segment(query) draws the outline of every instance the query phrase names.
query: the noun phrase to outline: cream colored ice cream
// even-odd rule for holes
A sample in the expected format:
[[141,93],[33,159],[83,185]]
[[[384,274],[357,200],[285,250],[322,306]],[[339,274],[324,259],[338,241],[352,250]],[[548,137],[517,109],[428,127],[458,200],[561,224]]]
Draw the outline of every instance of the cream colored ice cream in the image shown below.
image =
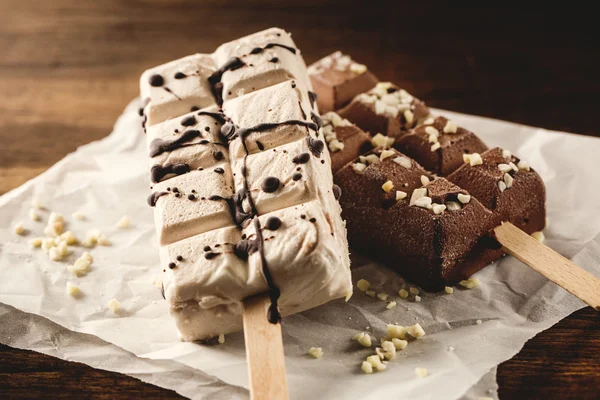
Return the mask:
[[[221,46],[215,54],[215,72],[208,70],[180,101],[185,102],[206,92],[206,81],[214,103],[221,103],[219,92],[223,88],[222,110],[208,104],[209,108],[192,112],[174,103],[148,103],[144,109],[172,119],[148,127],[148,148],[154,184],[148,202],[155,207],[155,218],[160,244],[164,294],[176,323],[181,339],[187,341],[200,340],[241,329],[242,322],[242,303],[246,297],[268,292],[273,304],[268,318],[273,322],[278,321],[278,311],[285,316],[352,294],[347,238],[331,173],[331,162],[316,109],[309,95],[310,86],[305,65],[289,34],[276,27]],[[170,72],[179,70],[177,62],[168,64]]]

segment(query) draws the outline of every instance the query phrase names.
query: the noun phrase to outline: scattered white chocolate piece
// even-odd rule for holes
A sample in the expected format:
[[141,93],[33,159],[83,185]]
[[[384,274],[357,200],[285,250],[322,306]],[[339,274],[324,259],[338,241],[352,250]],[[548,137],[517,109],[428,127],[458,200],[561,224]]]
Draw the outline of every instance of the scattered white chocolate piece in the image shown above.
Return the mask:
[[422,298],[420,297],[422,296],[416,295],[414,299],[416,303],[417,302],[421,302]]
[[391,309],[395,308],[397,305],[396,301],[392,301],[390,302],[386,305],[386,309],[390,310]]
[[420,179],[423,186],[424,186],[430,183],[430,179],[426,176],[425,175],[421,175]]
[[404,289],[400,289],[399,292],[399,296],[404,299],[406,299],[408,297],[409,293]]
[[432,205],[432,211],[437,215],[441,214],[446,208],[446,205],[434,203]]
[[78,240],[72,232],[73,231],[66,231],[59,236],[59,240],[63,241],[68,245],[73,245],[77,243],[79,241]]
[[461,203],[453,201],[447,201],[445,204],[447,209],[450,211],[454,211],[462,209]]
[[84,276],[89,272],[89,268],[93,260],[91,254],[87,252],[83,252],[81,256],[77,259],[73,265],[68,266],[68,270],[72,273],[79,277]]
[[408,344],[408,341],[396,338],[392,338],[391,340],[394,345],[394,346],[396,349],[397,350],[402,350],[406,348]]
[[396,191],[396,201],[402,200],[403,199],[407,197],[407,193],[403,191]]
[[425,331],[424,330],[418,322],[417,324],[407,327],[406,328],[406,333],[407,333],[412,337],[416,339],[417,339],[424,336],[425,335]]
[[367,357],[366,361],[369,362],[372,366],[374,368],[378,371],[382,371],[386,369],[386,365],[382,363],[381,359],[379,355],[373,355]]
[[29,217],[32,221],[38,221],[40,220],[40,216],[37,213],[35,209],[30,209],[28,213]]
[[414,190],[411,196],[410,202],[409,204],[410,206],[415,205],[417,200],[424,197],[428,194],[427,188],[419,188]]
[[29,243],[30,247],[35,248],[39,248],[42,246],[43,240],[45,238],[38,237],[30,240]]
[[476,278],[471,277],[470,279],[460,281],[459,284],[463,287],[467,289],[471,289],[476,288],[479,284],[479,280]]
[[512,187],[514,179],[513,178],[510,174],[506,173],[505,173],[503,177],[503,180],[505,184],[507,189],[511,187]]
[[408,109],[404,111],[404,116],[407,123],[408,124],[412,124],[412,123],[414,120],[414,113],[409,109]]
[[78,296],[81,292],[79,286],[76,285],[70,282],[67,282],[66,286],[66,290],[67,294],[73,297],[74,297]]
[[415,206],[423,208],[430,209],[432,208],[432,200],[430,197],[426,196],[424,197],[418,198],[414,203]]
[[441,144],[439,142],[435,142],[431,147],[431,151],[434,152],[439,149],[441,148]]
[[542,231],[537,231],[539,232],[533,232],[531,235],[532,237],[541,243],[544,243],[545,239],[545,236]]
[[363,361],[361,365],[361,368],[364,373],[368,374],[372,374],[373,372],[373,368],[372,364],[367,361]]
[[383,341],[382,345],[383,353],[385,359],[390,360],[394,359],[396,355],[396,348],[392,341]]
[[457,131],[457,124],[452,121],[448,120],[443,130],[444,133],[449,134],[455,134]]
[[84,214],[78,211],[72,213],[72,218],[78,220],[84,220],[85,218]]
[[502,154],[504,158],[509,158],[509,160],[512,156],[512,155],[511,151],[504,149],[502,152]]
[[364,279],[360,279],[357,283],[357,288],[362,291],[365,292],[368,290],[371,285],[370,282]]
[[387,326],[387,337],[390,339],[396,338],[397,339],[405,339],[406,329],[405,327],[399,325],[389,324]]
[[382,301],[386,301],[388,299],[389,295],[387,293],[383,292],[378,294],[377,293],[377,298]]
[[446,294],[452,294],[454,290],[452,287],[447,286],[446,285],[444,289]]
[[365,291],[366,295],[367,295],[374,298],[376,295],[376,294],[375,290],[370,289]]
[[500,191],[500,192],[504,192],[507,188],[507,186],[505,182],[503,181],[499,181],[498,183],[498,187]]
[[428,373],[427,369],[423,368],[416,368],[415,371],[416,375],[421,378],[427,377]]
[[530,171],[530,168],[529,163],[523,160],[522,160],[518,162],[517,166],[519,170]]
[[219,333],[218,339],[218,343],[220,344],[224,344],[225,342],[225,336],[222,332],[220,335]]
[[36,198],[32,198],[31,202],[31,206],[36,209],[43,209],[43,206]]
[[415,295],[416,295],[420,293],[419,289],[416,287],[410,287],[409,292]]
[[355,338],[363,347],[371,347],[372,343],[370,335],[364,332],[362,332],[356,335]]
[[362,173],[366,168],[366,165],[362,163],[356,163],[352,165],[354,171],[358,173]]
[[476,322],[477,325],[481,325],[482,324],[482,320],[480,319],[479,318]]
[[125,228],[129,227],[131,224],[131,222],[128,216],[123,216],[117,223],[117,227],[122,229]]
[[395,158],[392,161],[399,165],[405,168],[411,168],[412,164],[411,160],[408,158],[404,156],[399,156]]
[[21,236],[25,234],[25,229],[22,222],[18,222],[14,227],[13,229],[14,233]]
[[108,303],[108,307],[113,313],[117,313],[121,306],[118,300],[114,298],[112,298]]
[[372,143],[374,147],[391,147],[393,144],[395,140],[393,137],[384,136],[383,134],[379,133],[378,133],[371,139],[371,143]]

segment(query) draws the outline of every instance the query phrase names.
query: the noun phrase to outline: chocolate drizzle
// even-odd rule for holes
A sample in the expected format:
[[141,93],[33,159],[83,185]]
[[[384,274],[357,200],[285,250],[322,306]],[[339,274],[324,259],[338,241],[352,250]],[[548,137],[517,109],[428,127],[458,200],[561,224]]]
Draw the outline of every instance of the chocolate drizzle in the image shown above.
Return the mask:
[[196,130],[188,130],[183,132],[179,137],[173,140],[165,140],[158,138],[154,139],[150,144],[150,157],[155,157],[165,152],[169,152],[181,147],[186,143],[198,137],[202,137],[200,131]]
[[311,108],[315,109],[314,108],[314,105],[318,97],[316,93],[311,91],[308,91],[308,95],[311,106]]
[[232,57],[209,77],[208,80],[211,86],[212,92],[218,105],[221,106],[223,103],[222,93],[223,89],[223,85],[221,81],[223,74],[228,71],[233,71],[242,67],[246,65],[240,58],[236,57]]
[[171,174],[180,175],[186,173],[190,171],[189,165],[182,163],[176,164],[167,164],[163,166],[158,164],[154,165],[151,169],[151,179],[153,183],[160,182],[166,175]]
[[312,112],[311,113],[311,118],[313,122],[317,125],[318,129],[320,129],[321,128],[323,124],[322,120],[316,113]]
[[197,122],[195,117],[194,116],[190,116],[185,118],[180,122],[182,126],[186,126],[187,127],[195,125]]
[[260,132],[276,128],[276,127],[288,125],[296,125],[305,127],[314,131],[318,131],[318,126],[314,122],[310,122],[298,120],[289,120],[276,123],[263,123],[247,128],[238,128],[233,124],[229,122],[221,127],[221,135],[229,141],[231,141],[237,137],[244,138],[251,133],[256,132]]
[[156,206],[156,204],[158,200],[161,196],[169,194],[168,192],[153,192],[147,199],[148,204],[152,207]]
[[293,54],[296,54],[297,50],[296,48],[277,43],[270,43],[262,47],[257,47],[253,48],[249,54],[255,55],[256,54],[262,53],[265,49],[270,49],[274,47],[280,47],[289,51]]

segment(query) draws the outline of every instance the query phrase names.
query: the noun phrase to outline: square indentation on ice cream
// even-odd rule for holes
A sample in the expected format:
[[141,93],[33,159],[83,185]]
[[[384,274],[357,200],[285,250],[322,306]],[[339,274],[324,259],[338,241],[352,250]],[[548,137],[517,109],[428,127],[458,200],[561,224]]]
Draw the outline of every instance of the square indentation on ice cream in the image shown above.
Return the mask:
[[368,92],[357,95],[346,107],[338,111],[338,114],[354,123],[364,130],[374,135],[378,133],[397,138],[403,135],[410,129],[417,125],[417,122],[429,114],[429,110],[423,102],[409,94],[408,92],[389,82],[381,82]]
[[[310,134],[316,136],[317,123],[318,119],[313,116],[308,98],[307,92],[294,85],[294,81],[286,81],[281,83],[247,95],[225,102],[223,109],[225,113],[236,126],[236,134],[243,132],[246,149],[250,154],[269,149],[303,138]],[[244,146],[240,140],[235,140],[230,145],[230,151],[231,157],[240,157],[245,154]]]
[[293,79],[303,90],[309,90],[308,79],[304,62],[290,34],[279,28],[272,28],[222,45],[214,52],[217,68],[221,68],[233,58],[239,59],[234,69],[222,71],[219,82],[215,82],[217,91],[224,101],[247,94],[284,81]]
[[425,120],[422,125],[418,126],[399,138],[393,146],[418,162],[426,169],[441,176],[446,176],[455,170],[463,164],[463,154],[476,153],[481,153],[487,150],[487,146],[473,133],[461,127],[444,117],[431,118]]
[[178,175],[202,168],[207,168],[219,162],[228,161],[228,149],[220,134],[220,129],[225,120],[223,114],[218,112],[216,107],[189,113],[152,126],[147,129],[147,141],[150,158],[151,178],[153,183]]
[[322,116],[322,131],[330,153],[333,173],[337,172],[340,169],[347,163],[373,148],[370,135],[366,133],[346,119],[344,119],[334,112],[328,112]]
[[[261,271],[249,269],[246,259],[237,257],[235,247],[242,237],[242,233],[236,226],[208,231],[160,248],[162,262],[164,295],[171,307],[171,314],[174,318],[181,338],[188,341],[202,339],[237,330],[241,326],[242,302],[244,298],[268,290]],[[210,324],[204,323],[207,318],[211,320]],[[218,318],[223,314],[228,318]]]
[[233,179],[229,163],[220,163],[203,170],[196,170],[155,184],[152,189],[153,193],[148,201],[155,204],[155,218],[158,236],[161,245],[167,244],[214,229],[234,225],[230,204],[233,196]]
[[510,222],[528,234],[543,230],[545,226],[545,186],[539,174],[529,167],[528,163],[499,148],[491,148],[480,155],[480,162],[466,162],[453,173],[448,176],[448,180],[466,189],[484,205],[498,215],[501,220]]
[[215,101],[208,79],[215,69],[213,58],[209,55],[203,54],[195,54],[159,66],[145,71],[140,78],[140,88],[145,117],[145,126],[150,126],[174,117],[180,116],[189,112],[214,105]]
[[[350,266],[345,252],[340,252],[340,246],[347,246],[345,230],[342,224],[334,223],[339,219],[327,214],[317,200],[273,212],[259,217],[264,246],[265,261],[276,285],[280,288],[281,296],[279,303],[283,315],[287,315],[321,305],[333,299],[349,296],[352,292],[352,284],[349,270]],[[257,252],[249,256],[250,271],[262,269],[261,255]],[[255,224],[251,224],[243,231],[250,240],[255,239]]]
[[[244,180],[246,181],[255,206],[261,215],[280,209],[303,203],[321,197],[326,193],[333,194],[333,188],[331,184],[332,177],[327,153],[317,154],[311,151],[308,136],[306,138],[275,148],[256,153],[235,160],[233,166],[236,192],[243,188]],[[246,172],[245,178],[240,172],[245,162]]]
[[378,80],[367,68],[364,64],[361,64],[354,61],[349,56],[337,51],[327,56],[316,62],[309,67],[308,71],[314,90],[317,95],[317,102],[321,113],[337,110],[345,106],[357,95],[371,89],[377,84]]

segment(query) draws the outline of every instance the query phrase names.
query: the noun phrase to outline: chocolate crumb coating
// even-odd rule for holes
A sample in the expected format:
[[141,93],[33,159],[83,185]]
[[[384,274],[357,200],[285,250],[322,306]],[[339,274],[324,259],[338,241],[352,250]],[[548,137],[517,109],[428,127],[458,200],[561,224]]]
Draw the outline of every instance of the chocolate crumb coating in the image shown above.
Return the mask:
[[[344,218],[347,222],[349,241],[353,248],[383,262],[426,290],[435,291],[464,279],[502,255],[502,250],[490,248],[485,238],[500,221],[497,215],[486,208],[474,198],[466,204],[459,203],[458,194],[469,193],[443,178],[438,178],[422,187],[421,176],[432,177],[420,165],[395,150],[396,154],[379,162],[371,163],[359,174],[350,162],[335,175],[335,180],[345,194],[340,199]],[[431,209],[410,203],[412,195],[416,189],[425,190],[432,204],[447,207],[438,215]],[[393,182],[393,189],[388,193],[381,186],[388,181]],[[406,193],[406,197],[396,200],[396,190]],[[397,159],[410,160],[409,164]],[[378,149],[370,154],[375,154],[382,151]]]
[[334,174],[346,164],[356,158],[360,155],[367,152],[373,148],[370,135],[340,116],[333,112],[329,112],[322,116],[323,124],[323,131],[330,153],[332,166],[332,170]]
[[359,64],[353,61],[349,56],[345,55],[338,51],[316,62],[309,67],[309,75],[314,89],[317,95],[317,103],[320,111],[323,113],[340,109],[349,103],[357,94],[365,92],[372,88],[377,84],[378,80],[363,64]]
[[[545,186],[540,176],[524,162],[499,148],[493,148],[481,154],[482,164],[472,166],[471,164],[465,163],[453,173],[448,176],[448,180],[466,189],[486,207],[493,211],[501,220],[510,222],[528,234],[543,230],[545,226],[545,201],[546,197]],[[510,181],[510,185],[505,184]]]
[[487,146],[473,133],[440,116],[440,117],[427,119],[423,124],[411,130],[407,134],[400,137],[393,146],[399,150],[417,161],[426,169],[438,175],[446,176],[455,170],[463,164],[463,154],[481,153],[487,150]]
[[429,110],[425,103],[414,97],[404,90],[388,82],[381,82],[368,92],[357,95],[346,107],[338,111],[339,115],[357,125],[362,129],[373,135],[380,133],[397,139],[405,134],[421,120],[429,115]]

